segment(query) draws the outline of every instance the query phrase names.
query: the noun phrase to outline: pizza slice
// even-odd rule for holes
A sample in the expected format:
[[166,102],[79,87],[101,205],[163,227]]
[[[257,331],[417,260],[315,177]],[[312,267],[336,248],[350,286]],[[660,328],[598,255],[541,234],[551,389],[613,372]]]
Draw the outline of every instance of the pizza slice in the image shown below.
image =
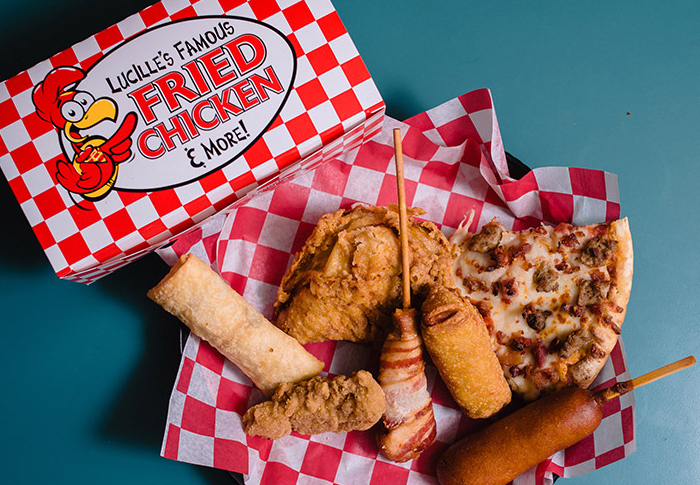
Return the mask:
[[598,374],[615,345],[623,323],[631,290],[633,270],[633,248],[627,218],[609,222],[583,226],[561,223],[555,226],[544,225],[520,231],[510,231],[496,220],[485,224],[477,234],[468,233],[469,222],[460,227],[450,238],[455,254],[454,270],[457,287],[480,311],[490,332],[492,344],[513,392],[529,401],[564,386],[588,387]]

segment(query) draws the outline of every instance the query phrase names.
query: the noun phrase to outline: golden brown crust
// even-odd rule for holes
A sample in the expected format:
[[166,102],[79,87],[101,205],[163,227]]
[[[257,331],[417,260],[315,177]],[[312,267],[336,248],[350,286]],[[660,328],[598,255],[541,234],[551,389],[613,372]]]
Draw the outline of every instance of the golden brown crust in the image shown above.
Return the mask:
[[362,370],[350,377],[340,375],[331,379],[319,376],[297,384],[287,383],[280,385],[270,400],[258,404],[248,409],[242,418],[245,434],[273,439],[278,439],[289,434],[293,430],[303,434],[315,434],[329,432],[336,433],[368,429],[379,421],[386,407],[386,399],[381,388],[369,372]]
[[603,307],[597,321],[589,327],[590,341],[585,347],[584,355],[568,368],[568,374],[572,383],[582,388],[588,388],[593,382],[605,364],[617,341],[626,313],[631,291],[633,276],[633,251],[631,235],[627,218],[623,218],[610,223],[608,237],[617,242],[617,247],[608,264],[608,271],[612,279],[612,283]]
[[243,371],[264,394],[270,395],[280,383],[301,381],[317,374],[323,369],[323,363],[308,352],[295,340],[278,329],[236,292],[207,264],[193,255],[184,255],[171,269],[161,282],[148,292],[148,296],[166,310],[177,317],[197,335],[208,342]]
[[[323,216],[285,274],[279,288],[275,305],[277,326],[303,343],[327,340],[372,341],[381,336],[389,325],[393,310],[400,304],[401,278],[399,231],[399,218],[395,207],[357,206],[350,210],[340,210]],[[449,243],[433,223],[412,219],[408,227],[411,258],[411,289],[416,296],[425,295],[432,284],[452,283],[452,262]],[[421,210],[408,208],[409,216],[419,215]]]
[[621,328],[624,320],[631,292],[633,277],[633,264],[634,258],[632,240],[628,219],[624,218],[611,223],[611,227],[614,237],[618,243],[618,249],[614,257],[616,290],[610,296],[611,301],[621,307],[622,311],[616,314],[615,324]]
[[499,362],[491,346],[489,334],[481,316],[475,308],[458,294],[456,289],[444,287],[433,287],[421,308],[422,319],[421,332],[427,349],[450,393],[465,414],[472,418],[486,418],[496,413],[511,400],[511,390],[505,378]]

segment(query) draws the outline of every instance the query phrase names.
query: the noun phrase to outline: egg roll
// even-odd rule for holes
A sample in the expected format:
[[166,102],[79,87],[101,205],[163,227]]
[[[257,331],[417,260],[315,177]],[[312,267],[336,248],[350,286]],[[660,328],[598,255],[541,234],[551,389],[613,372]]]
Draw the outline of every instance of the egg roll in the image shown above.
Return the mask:
[[148,297],[178,318],[194,333],[209,343],[234,364],[268,397],[273,394],[278,385],[285,382],[298,382],[316,375],[323,369],[323,363],[312,355],[297,341],[275,326],[234,290],[207,264],[195,256],[190,254],[181,257],[161,282],[148,292]]
[[475,307],[452,288],[441,286],[434,286],[421,307],[422,320],[421,331],[424,343],[441,377],[455,401],[466,415],[472,418],[486,418],[496,413],[511,400],[511,391],[490,341],[490,337],[483,319]]

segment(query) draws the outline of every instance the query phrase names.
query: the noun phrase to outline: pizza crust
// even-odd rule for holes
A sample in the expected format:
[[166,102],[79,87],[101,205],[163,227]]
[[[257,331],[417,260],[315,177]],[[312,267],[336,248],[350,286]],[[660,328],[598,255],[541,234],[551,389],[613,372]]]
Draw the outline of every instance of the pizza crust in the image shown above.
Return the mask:
[[631,292],[633,277],[633,249],[631,233],[629,227],[629,223],[627,217],[613,222],[610,227],[614,231],[615,237],[618,242],[618,250],[615,255],[616,261],[615,267],[617,286],[616,293],[612,298],[623,310],[619,314],[616,324],[621,327],[625,316]]
[[608,294],[608,305],[611,311],[608,315],[614,325],[597,325],[590,327],[591,336],[594,341],[589,350],[580,360],[569,367],[569,374],[573,383],[583,388],[588,388],[600,372],[615,346],[624,321],[631,292],[633,273],[633,251],[631,234],[627,217],[611,222],[610,227],[613,239],[617,241],[618,247],[613,257],[614,279],[614,285]]

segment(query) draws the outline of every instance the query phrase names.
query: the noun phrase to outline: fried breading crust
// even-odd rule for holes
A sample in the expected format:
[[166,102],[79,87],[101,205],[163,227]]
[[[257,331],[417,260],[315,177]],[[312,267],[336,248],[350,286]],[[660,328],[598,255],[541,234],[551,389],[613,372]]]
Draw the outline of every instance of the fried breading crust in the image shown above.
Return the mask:
[[369,372],[361,370],[351,377],[339,375],[331,379],[319,376],[297,384],[287,383],[280,385],[270,400],[261,403],[249,408],[243,417],[244,432],[248,435],[260,436],[271,439],[278,439],[290,434],[293,430],[303,434],[316,434],[326,432],[340,433],[355,430],[366,430],[378,422],[386,408],[386,400],[383,390]]
[[177,317],[197,335],[209,343],[243,371],[266,396],[271,395],[280,383],[300,381],[314,376],[323,370],[324,364],[301,346],[298,342],[271,323],[238,293],[229,286],[227,282],[206,263],[191,253],[182,256],[160,283],[148,291],[148,297],[159,304],[166,310]]
[[511,401],[511,390],[506,380],[497,357],[491,345],[488,331],[482,317],[474,306],[459,294],[456,289],[441,287],[432,290],[423,304],[421,310],[421,333],[427,349],[451,395],[469,417],[479,419],[490,417]]
[[[392,312],[401,302],[401,275],[399,229],[399,218],[396,206],[380,207],[359,205],[350,210],[341,210],[322,216],[314,230],[284,276],[277,293],[275,324],[303,344],[327,340],[370,341],[383,337],[390,326]],[[412,294],[420,301],[434,285],[453,286],[452,261],[449,244],[441,231],[431,222],[417,220],[411,217],[408,224]],[[409,216],[423,215],[422,209],[408,208]]]

